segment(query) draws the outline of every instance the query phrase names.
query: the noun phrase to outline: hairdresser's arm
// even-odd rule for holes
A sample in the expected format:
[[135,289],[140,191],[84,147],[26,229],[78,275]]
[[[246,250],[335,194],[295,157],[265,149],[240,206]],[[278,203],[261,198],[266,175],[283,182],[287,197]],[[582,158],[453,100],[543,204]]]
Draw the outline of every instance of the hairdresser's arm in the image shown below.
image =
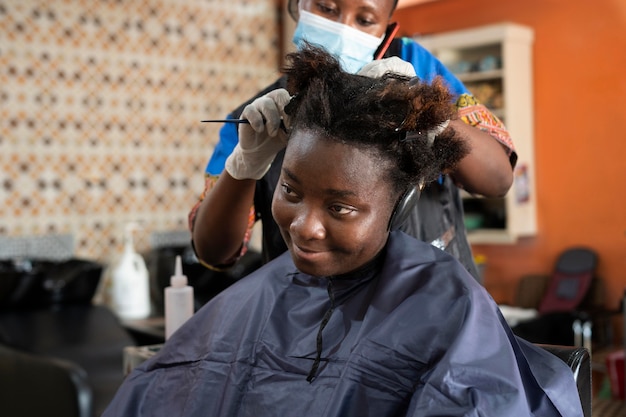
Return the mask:
[[245,234],[247,232],[250,209],[253,203],[256,181],[252,179],[236,180],[224,170],[215,184],[199,205],[193,221],[192,236],[196,253],[200,260],[209,265],[217,266],[230,264],[238,257]]
[[267,172],[277,153],[286,146],[287,130],[280,127],[289,122],[283,108],[292,99],[285,89],[279,88],[259,97],[245,107],[241,115],[248,123],[239,125],[239,141],[225,162],[224,170],[212,189],[205,197],[198,209],[193,227],[194,246],[197,254],[204,263],[217,266],[232,263],[234,255],[238,253],[248,227],[249,211],[253,203],[256,180],[260,180]]
[[[470,152],[458,165],[456,170],[451,174],[454,180],[467,191],[474,194],[478,194],[488,197],[499,197],[504,196],[512,185],[513,177],[512,166],[507,152],[512,152],[512,146],[509,150],[498,140],[485,131],[466,123],[461,119],[450,122],[455,130],[466,139],[470,148]],[[391,57],[381,60],[377,60],[367,64],[359,71],[359,75],[375,78],[380,77],[387,72],[397,73],[412,77],[416,75],[414,65],[397,57]],[[471,100],[472,108],[476,107],[477,117],[480,125],[487,130],[494,127],[490,125],[491,117],[483,121],[481,117],[482,110],[488,113],[487,109]],[[440,71],[448,71],[441,67]],[[503,128],[503,126],[494,126]]]
[[450,123],[456,131],[466,140],[470,148],[470,153],[460,161],[455,171],[451,174],[455,181],[461,185],[468,192],[489,197],[501,197],[505,195],[513,183],[513,173],[512,166],[504,146],[488,133],[465,123],[461,120],[455,120]]

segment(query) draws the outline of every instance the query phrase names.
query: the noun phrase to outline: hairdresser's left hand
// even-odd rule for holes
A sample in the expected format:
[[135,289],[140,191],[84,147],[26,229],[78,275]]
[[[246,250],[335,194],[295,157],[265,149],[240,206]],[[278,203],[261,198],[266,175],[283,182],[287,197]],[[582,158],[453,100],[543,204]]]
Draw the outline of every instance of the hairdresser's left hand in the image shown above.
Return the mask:
[[391,72],[411,77],[415,77],[416,73],[412,64],[403,60],[398,57],[391,57],[373,61],[365,65],[365,66],[356,74],[373,78],[377,78],[382,77],[386,72]]

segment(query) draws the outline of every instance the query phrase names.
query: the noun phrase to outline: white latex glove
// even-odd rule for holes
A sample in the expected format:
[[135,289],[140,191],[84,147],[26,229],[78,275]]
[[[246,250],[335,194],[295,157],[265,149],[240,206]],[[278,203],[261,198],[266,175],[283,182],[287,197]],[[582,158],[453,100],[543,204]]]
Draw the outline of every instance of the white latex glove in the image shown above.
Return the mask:
[[415,77],[416,73],[412,64],[399,58],[394,56],[395,57],[391,57],[373,61],[365,65],[365,66],[356,74],[373,78],[377,78],[382,77],[386,72],[391,72],[411,77]]
[[268,170],[277,153],[286,146],[287,134],[281,127],[281,120],[287,125],[287,117],[284,112],[284,108],[291,98],[288,92],[284,89],[277,89],[255,100],[244,108],[240,118],[249,120],[249,124],[239,124],[239,141],[231,154],[226,160],[225,169],[234,179],[261,179]]

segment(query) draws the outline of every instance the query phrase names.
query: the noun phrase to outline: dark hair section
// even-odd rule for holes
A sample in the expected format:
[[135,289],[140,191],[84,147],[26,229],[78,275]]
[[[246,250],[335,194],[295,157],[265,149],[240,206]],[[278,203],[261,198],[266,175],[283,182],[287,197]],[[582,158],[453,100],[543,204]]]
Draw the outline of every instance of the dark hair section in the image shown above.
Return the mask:
[[367,150],[380,159],[381,167],[399,192],[413,185],[434,180],[441,174],[451,170],[468,151],[468,147],[451,127],[446,127],[432,140],[433,134],[442,124],[456,117],[456,109],[452,101],[452,95],[439,78],[431,83],[389,72],[380,78],[371,78],[347,73],[342,70],[339,61],[323,49],[312,45],[307,45],[299,51],[288,55],[289,64],[284,70],[287,76],[287,90],[294,96],[284,110],[289,117],[292,131],[302,129],[319,133],[329,140],[335,140]]

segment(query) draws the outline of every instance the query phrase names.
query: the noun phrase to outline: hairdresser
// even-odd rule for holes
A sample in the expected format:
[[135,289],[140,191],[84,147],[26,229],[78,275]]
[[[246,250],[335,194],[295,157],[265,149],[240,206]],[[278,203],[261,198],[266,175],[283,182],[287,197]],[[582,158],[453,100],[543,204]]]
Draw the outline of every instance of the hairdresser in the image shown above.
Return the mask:
[[[338,57],[346,71],[370,77],[378,77],[389,71],[432,81],[436,76],[442,77],[455,97],[459,117],[449,123],[466,142],[470,150],[453,172],[442,174],[438,181],[424,187],[418,202],[404,222],[402,230],[457,257],[474,277],[479,278],[466,234],[459,188],[475,194],[491,197],[503,197],[511,186],[516,155],[509,135],[502,123],[483,105],[477,102],[464,85],[427,50],[409,38],[394,38],[389,45],[384,35],[394,27],[390,20],[398,0],[290,0],[289,9],[291,15],[297,22],[293,40],[299,50],[308,42],[323,46]],[[262,221],[263,259],[267,262],[287,250],[271,214],[270,207],[283,158],[286,134],[280,126],[289,120],[279,111],[290,98],[284,94],[285,78],[281,78],[231,113],[228,118],[250,118],[250,125],[225,124],[221,129],[219,141],[206,168],[205,190],[188,216],[195,251],[202,263],[211,268],[220,269],[233,265],[246,251],[252,228],[257,219]],[[255,100],[272,117],[257,121],[252,114],[246,114],[243,107]],[[262,97],[273,90],[274,100]],[[274,102],[283,103],[276,108]]]

